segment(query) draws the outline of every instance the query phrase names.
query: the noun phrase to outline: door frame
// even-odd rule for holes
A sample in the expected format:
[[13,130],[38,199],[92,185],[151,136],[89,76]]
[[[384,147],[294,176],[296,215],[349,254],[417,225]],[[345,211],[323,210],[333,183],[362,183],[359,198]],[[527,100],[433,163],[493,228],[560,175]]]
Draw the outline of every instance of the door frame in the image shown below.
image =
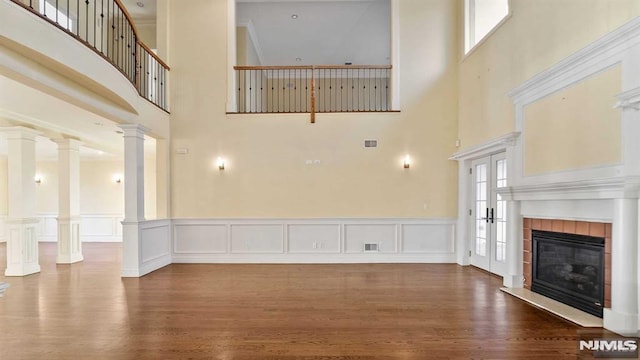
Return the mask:
[[508,180],[514,178],[514,162],[515,146],[520,136],[520,132],[512,132],[482,144],[459,151],[449,159],[458,161],[458,215],[456,225],[456,240],[455,244],[456,256],[456,261],[459,265],[466,266],[470,265],[470,241],[472,221],[469,210],[473,204],[472,179],[469,172],[473,160],[488,156],[501,152],[506,152]]
[[[497,165],[499,161],[506,161],[506,151],[501,151],[471,161],[471,169],[476,169],[472,172],[469,180],[471,184],[470,201],[473,206],[470,209],[470,227],[469,246],[471,250],[470,263],[472,265],[494,274],[504,277],[507,269],[507,260],[506,258],[501,261],[497,261],[497,256],[499,247],[498,242],[498,238],[501,233],[503,241],[507,235],[506,228],[506,223],[500,219],[507,216],[506,202],[504,203],[501,216],[499,198],[499,190],[504,188],[497,188],[498,176],[498,167]],[[486,212],[478,208],[478,167],[481,165],[485,166],[485,182],[484,186],[485,196],[484,200]],[[482,220],[486,221],[484,255],[478,255],[477,240],[478,242],[478,220]],[[508,183],[508,174],[504,174],[505,178]]]

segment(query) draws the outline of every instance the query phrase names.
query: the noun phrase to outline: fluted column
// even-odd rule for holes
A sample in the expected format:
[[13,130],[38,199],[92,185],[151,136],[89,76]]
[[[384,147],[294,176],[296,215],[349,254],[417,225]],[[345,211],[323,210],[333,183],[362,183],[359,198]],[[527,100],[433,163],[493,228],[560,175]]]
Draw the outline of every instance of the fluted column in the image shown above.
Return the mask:
[[58,212],[57,263],[62,264],[68,264],[83,261],[82,246],[80,235],[80,226],[81,222],[80,213],[80,165],[79,152],[80,142],[72,139],[53,140],[58,144],[58,168],[59,177],[58,204],[59,208]]

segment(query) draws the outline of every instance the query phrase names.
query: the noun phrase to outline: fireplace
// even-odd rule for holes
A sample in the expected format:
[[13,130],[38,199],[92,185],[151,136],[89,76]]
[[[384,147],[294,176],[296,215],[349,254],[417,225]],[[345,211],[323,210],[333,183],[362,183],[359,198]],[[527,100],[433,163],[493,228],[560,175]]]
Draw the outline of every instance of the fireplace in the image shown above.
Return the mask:
[[539,230],[532,230],[532,277],[531,290],[602,318],[603,314],[605,287],[605,238],[599,237]]

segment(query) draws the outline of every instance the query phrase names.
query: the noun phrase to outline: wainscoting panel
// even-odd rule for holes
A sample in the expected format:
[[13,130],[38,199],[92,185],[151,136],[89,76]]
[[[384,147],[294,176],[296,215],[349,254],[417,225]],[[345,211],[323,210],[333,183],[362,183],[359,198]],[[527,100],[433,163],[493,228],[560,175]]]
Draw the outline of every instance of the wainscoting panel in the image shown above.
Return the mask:
[[[450,263],[455,262],[454,235],[455,220],[451,219],[172,219],[173,235],[172,258],[174,263]],[[378,251],[365,251],[365,244],[378,244]]]
[[288,253],[340,253],[341,245],[340,224],[291,224],[287,226],[288,242]]
[[418,224],[404,224],[402,227],[402,253],[454,253],[454,225],[449,226]]
[[[123,219],[122,215],[116,214],[81,214],[80,237],[82,242],[122,242],[122,227],[121,222]],[[38,217],[40,221],[38,225],[38,238],[40,242],[57,242],[57,214],[39,214]]]
[[142,258],[141,273],[145,274],[165,266],[171,264],[171,220],[168,219],[164,220],[158,220],[144,221],[140,223],[141,260]]
[[233,224],[231,227],[231,253],[257,253],[261,254],[270,253],[284,253],[284,234],[283,225],[277,224]]
[[345,224],[345,253],[360,253],[364,252],[365,244],[378,244],[378,252],[386,252],[390,253],[397,252],[397,234],[398,228],[396,224]]
[[188,239],[188,241],[174,241],[174,246],[173,251],[177,254],[208,254],[227,253],[228,226],[223,224],[208,224],[197,225],[199,224],[189,225],[183,224],[173,226],[175,239]]

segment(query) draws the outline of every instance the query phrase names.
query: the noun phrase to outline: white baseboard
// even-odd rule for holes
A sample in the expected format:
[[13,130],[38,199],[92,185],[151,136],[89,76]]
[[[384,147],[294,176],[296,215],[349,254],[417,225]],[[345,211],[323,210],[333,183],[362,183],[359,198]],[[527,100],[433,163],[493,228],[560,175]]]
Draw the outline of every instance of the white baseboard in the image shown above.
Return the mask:
[[240,264],[244,263],[251,264],[351,264],[376,263],[456,263],[455,254],[427,254],[423,255],[407,254],[365,254],[361,256],[347,255],[342,256],[334,254],[304,255],[295,254],[283,255],[248,255],[244,255],[234,256],[233,255],[201,257],[189,257],[173,256],[173,263],[199,263],[222,264],[227,263]]

